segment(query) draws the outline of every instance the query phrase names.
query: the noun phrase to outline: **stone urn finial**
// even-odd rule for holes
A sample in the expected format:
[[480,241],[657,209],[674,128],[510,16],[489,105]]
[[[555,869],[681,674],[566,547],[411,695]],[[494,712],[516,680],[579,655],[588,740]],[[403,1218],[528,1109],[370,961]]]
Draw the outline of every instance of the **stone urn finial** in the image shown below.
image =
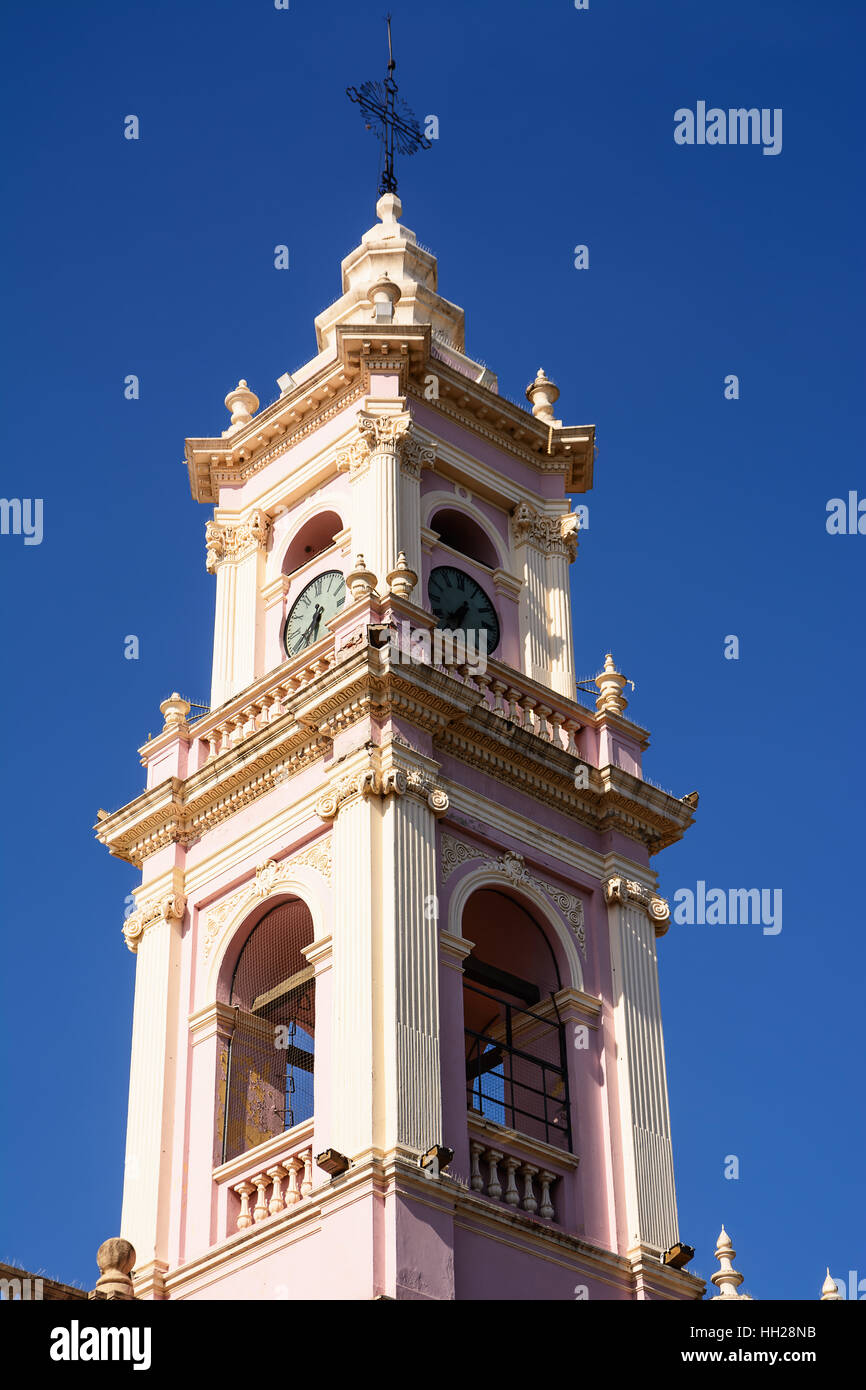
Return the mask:
[[392,321],[394,316],[394,308],[402,295],[402,291],[399,285],[385,272],[375,281],[371,285],[368,291],[368,298],[373,306],[373,317],[378,321]]
[[543,369],[539,367],[535,380],[528,385],[525,393],[527,398],[532,404],[532,414],[536,417],[549,423],[554,423],[554,406],[560,395],[559,388],[551,381],[547,377]]
[[191,707],[190,703],[181,697],[178,692],[173,692],[171,696],[160,704],[160,710],[164,719],[164,731],[169,729],[178,727],[184,724]]
[[606,654],[603,672],[593,679],[600,693],[596,701],[596,708],[598,712],[622,714],[628,703],[621,693],[627,682],[627,678],[617,671],[612,653]]
[[390,591],[397,597],[408,599],[413,591],[418,581],[418,575],[409,566],[404,552],[400,550],[395,567],[386,577],[386,582]]
[[225,399],[226,408],[231,412],[231,424],[236,427],[248,423],[260,405],[259,398],[248,387],[247,380],[241,379],[236,388],[229,392]]
[[101,1244],[96,1255],[96,1261],[100,1271],[100,1276],[93,1291],[89,1295],[91,1299],[130,1301],[135,1299],[134,1287],[130,1275],[136,1261],[136,1251],[130,1242],[120,1237],[108,1239]]
[[363,599],[375,594],[375,588],[377,581],[377,576],[371,571],[367,569],[366,562],[363,554],[357,554],[355,567],[346,577],[346,582],[352,595],[353,601]]

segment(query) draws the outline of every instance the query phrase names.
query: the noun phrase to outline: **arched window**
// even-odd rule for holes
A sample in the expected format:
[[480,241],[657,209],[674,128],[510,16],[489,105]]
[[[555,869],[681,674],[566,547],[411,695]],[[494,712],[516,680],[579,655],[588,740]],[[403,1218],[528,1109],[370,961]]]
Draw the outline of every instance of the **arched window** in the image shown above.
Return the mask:
[[302,952],[313,940],[313,920],[304,902],[290,899],[272,908],[255,927],[241,951],[234,971],[229,1002],[237,1011],[229,1051],[223,1154],[224,1162],[312,1117],[315,1014],[314,972]]
[[430,521],[431,528],[437,532],[441,543],[482,564],[491,569],[498,568],[499,561],[494,545],[484,531],[473,518],[458,509],[445,507],[437,511]]
[[321,512],[307,521],[293,538],[287,549],[281,571],[287,576],[333,545],[333,537],[343,529],[343,523],[338,513],[330,510]]
[[543,929],[523,904],[500,890],[481,888],[470,896],[463,914],[462,934],[476,944],[464,963],[464,1015],[467,1107],[470,1111],[534,1138],[570,1151],[571,1138],[565,1029],[558,1014],[555,997],[562,984],[556,956]]

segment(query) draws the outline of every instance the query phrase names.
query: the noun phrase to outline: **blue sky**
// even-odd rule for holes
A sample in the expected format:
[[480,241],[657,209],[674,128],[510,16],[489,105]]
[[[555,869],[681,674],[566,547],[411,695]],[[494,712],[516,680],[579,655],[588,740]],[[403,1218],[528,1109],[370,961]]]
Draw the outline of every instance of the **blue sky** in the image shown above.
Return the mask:
[[[582,13],[569,2],[412,5],[393,3],[398,82],[416,112],[440,117],[434,149],[398,166],[405,221],[439,257],[440,291],[467,309],[467,349],[498,372],[501,390],[518,399],[540,364],[559,385],[564,420],[598,425],[596,484],[573,578],[577,671],[594,674],[608,649],[637,685],[628,712],[654,735],[645,773],[678,794],[702,793],[695,827],[654,861],[666,896],[697,884],[783,890],[783,927],[674,925],[660,944],[661,982],[682,1238],[698,1249],[692,1268],[707,1277],[722,1220],[754,1297],[816,1298],[826,1269],[866,1278],[863,1193],[862,602],[866,535],[827,535],[827,500],[866,489],[863,437],[862,7],[855,3],[731,0],[724,6],[596,0]],[[43,544],[0,535],[4,614],[4,1143],[0,1256],[92,1287],[97,1245],[119,1227],[134,962],[119,936],[125,898],[138,876],[94,842],[95,810],[129,801],[143,786],[136,749],[159,724],[158,703],[173,689],[207,700],[214,590],[204,567],[204,509],[190,499],[182,439],[225,428],[224,394],[243,375],[265,403],[277,395],[276,378],[314,355],[313,316],[339,294],[339,263],[374,219],[378,148],[343,89],[383,71],[383,10],[371,3],[164,3],[70,6],[54,1],[5,13],[3,273],[3,496],[44,499]],[[674,111],[697,104],[783,109],[783,151],[674,144]],[[123,140],[123,118],[139,115],[141,140]],[[274,270],[275,244],[290,246],[291,270]],[[141,399],[123,400],[127,373],[141,377]],[[125,635],[140,637],[140,660],[123,659]],[[589,269],[573,269],[574,245],[589,246]],[[723,658],[726,635],[740,637],[739,660]],[[739,376],[740,399],[723,398],[727,374]],[[740,1178],[724,1179],[726,1155],[739,1157]]]

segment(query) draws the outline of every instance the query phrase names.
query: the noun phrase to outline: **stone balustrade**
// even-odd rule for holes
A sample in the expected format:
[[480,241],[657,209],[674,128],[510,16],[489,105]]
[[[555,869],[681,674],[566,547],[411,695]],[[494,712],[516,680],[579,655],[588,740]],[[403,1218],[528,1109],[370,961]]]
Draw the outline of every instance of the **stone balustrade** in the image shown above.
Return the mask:
[[444,667],[450,675],[478,692],[482,706],[500,718],[584,761],[594,762],[586,736],[579,742],[582,731],[592,725],[592,715],[572,701],[523,678],[520,674],[492,660],[484,673],[476,672],[466,665]]
[[[240,1209],[236,1219],[236,1228],[240,1231],[266,1220],[297,1205],[308,1198],[313,1188],[313,1162],[312,1147],[307,1147],[295,1154],[269,1166],[232,1185],[232,1190],[240,1197]],[[254,1206],[249,1205],[254,1198]]]
[[[578,703],[533,682],[495,660],[489,660],[485,672],[478,672],[463,663],[438,667],[476,693],[480,704],[494,715],[590,764],[596,764],[593,714]],[[199,766],[221,756],[258,730],[272,724],[286,712],[286,702],[334,666],[337,658],[332,637],[325,638],[300,656],[288,661],[260,681],[253,693],[248,692],[196,721],[191,733],[202,749]]]
[[553,1198],[559,1175],[541,1165],[530,1162],[473,1138],[470,1142],[471,1168],[470,1189],[494,1201],[544,1219],[555,1221],[556,1215]]

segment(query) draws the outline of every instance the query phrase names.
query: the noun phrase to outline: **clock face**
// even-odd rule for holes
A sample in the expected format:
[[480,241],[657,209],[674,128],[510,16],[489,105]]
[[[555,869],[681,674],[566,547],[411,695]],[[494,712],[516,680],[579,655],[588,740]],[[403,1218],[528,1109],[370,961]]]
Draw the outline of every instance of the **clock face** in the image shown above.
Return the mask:
[[322,573],[308,583],[293,604],[286,620],[284,631],[284,648],[290,658],[326,635],[326,625],[345,603],[346,587],[342,571],[333,570]]
[[447,565],[433,568],[428,583],[428,597],[439,628],[468,632],[487,631],[487,653],[492,653],[499,644],[500,636],[499,622],[493,603],[480,585],[470,576],[454,566]]

